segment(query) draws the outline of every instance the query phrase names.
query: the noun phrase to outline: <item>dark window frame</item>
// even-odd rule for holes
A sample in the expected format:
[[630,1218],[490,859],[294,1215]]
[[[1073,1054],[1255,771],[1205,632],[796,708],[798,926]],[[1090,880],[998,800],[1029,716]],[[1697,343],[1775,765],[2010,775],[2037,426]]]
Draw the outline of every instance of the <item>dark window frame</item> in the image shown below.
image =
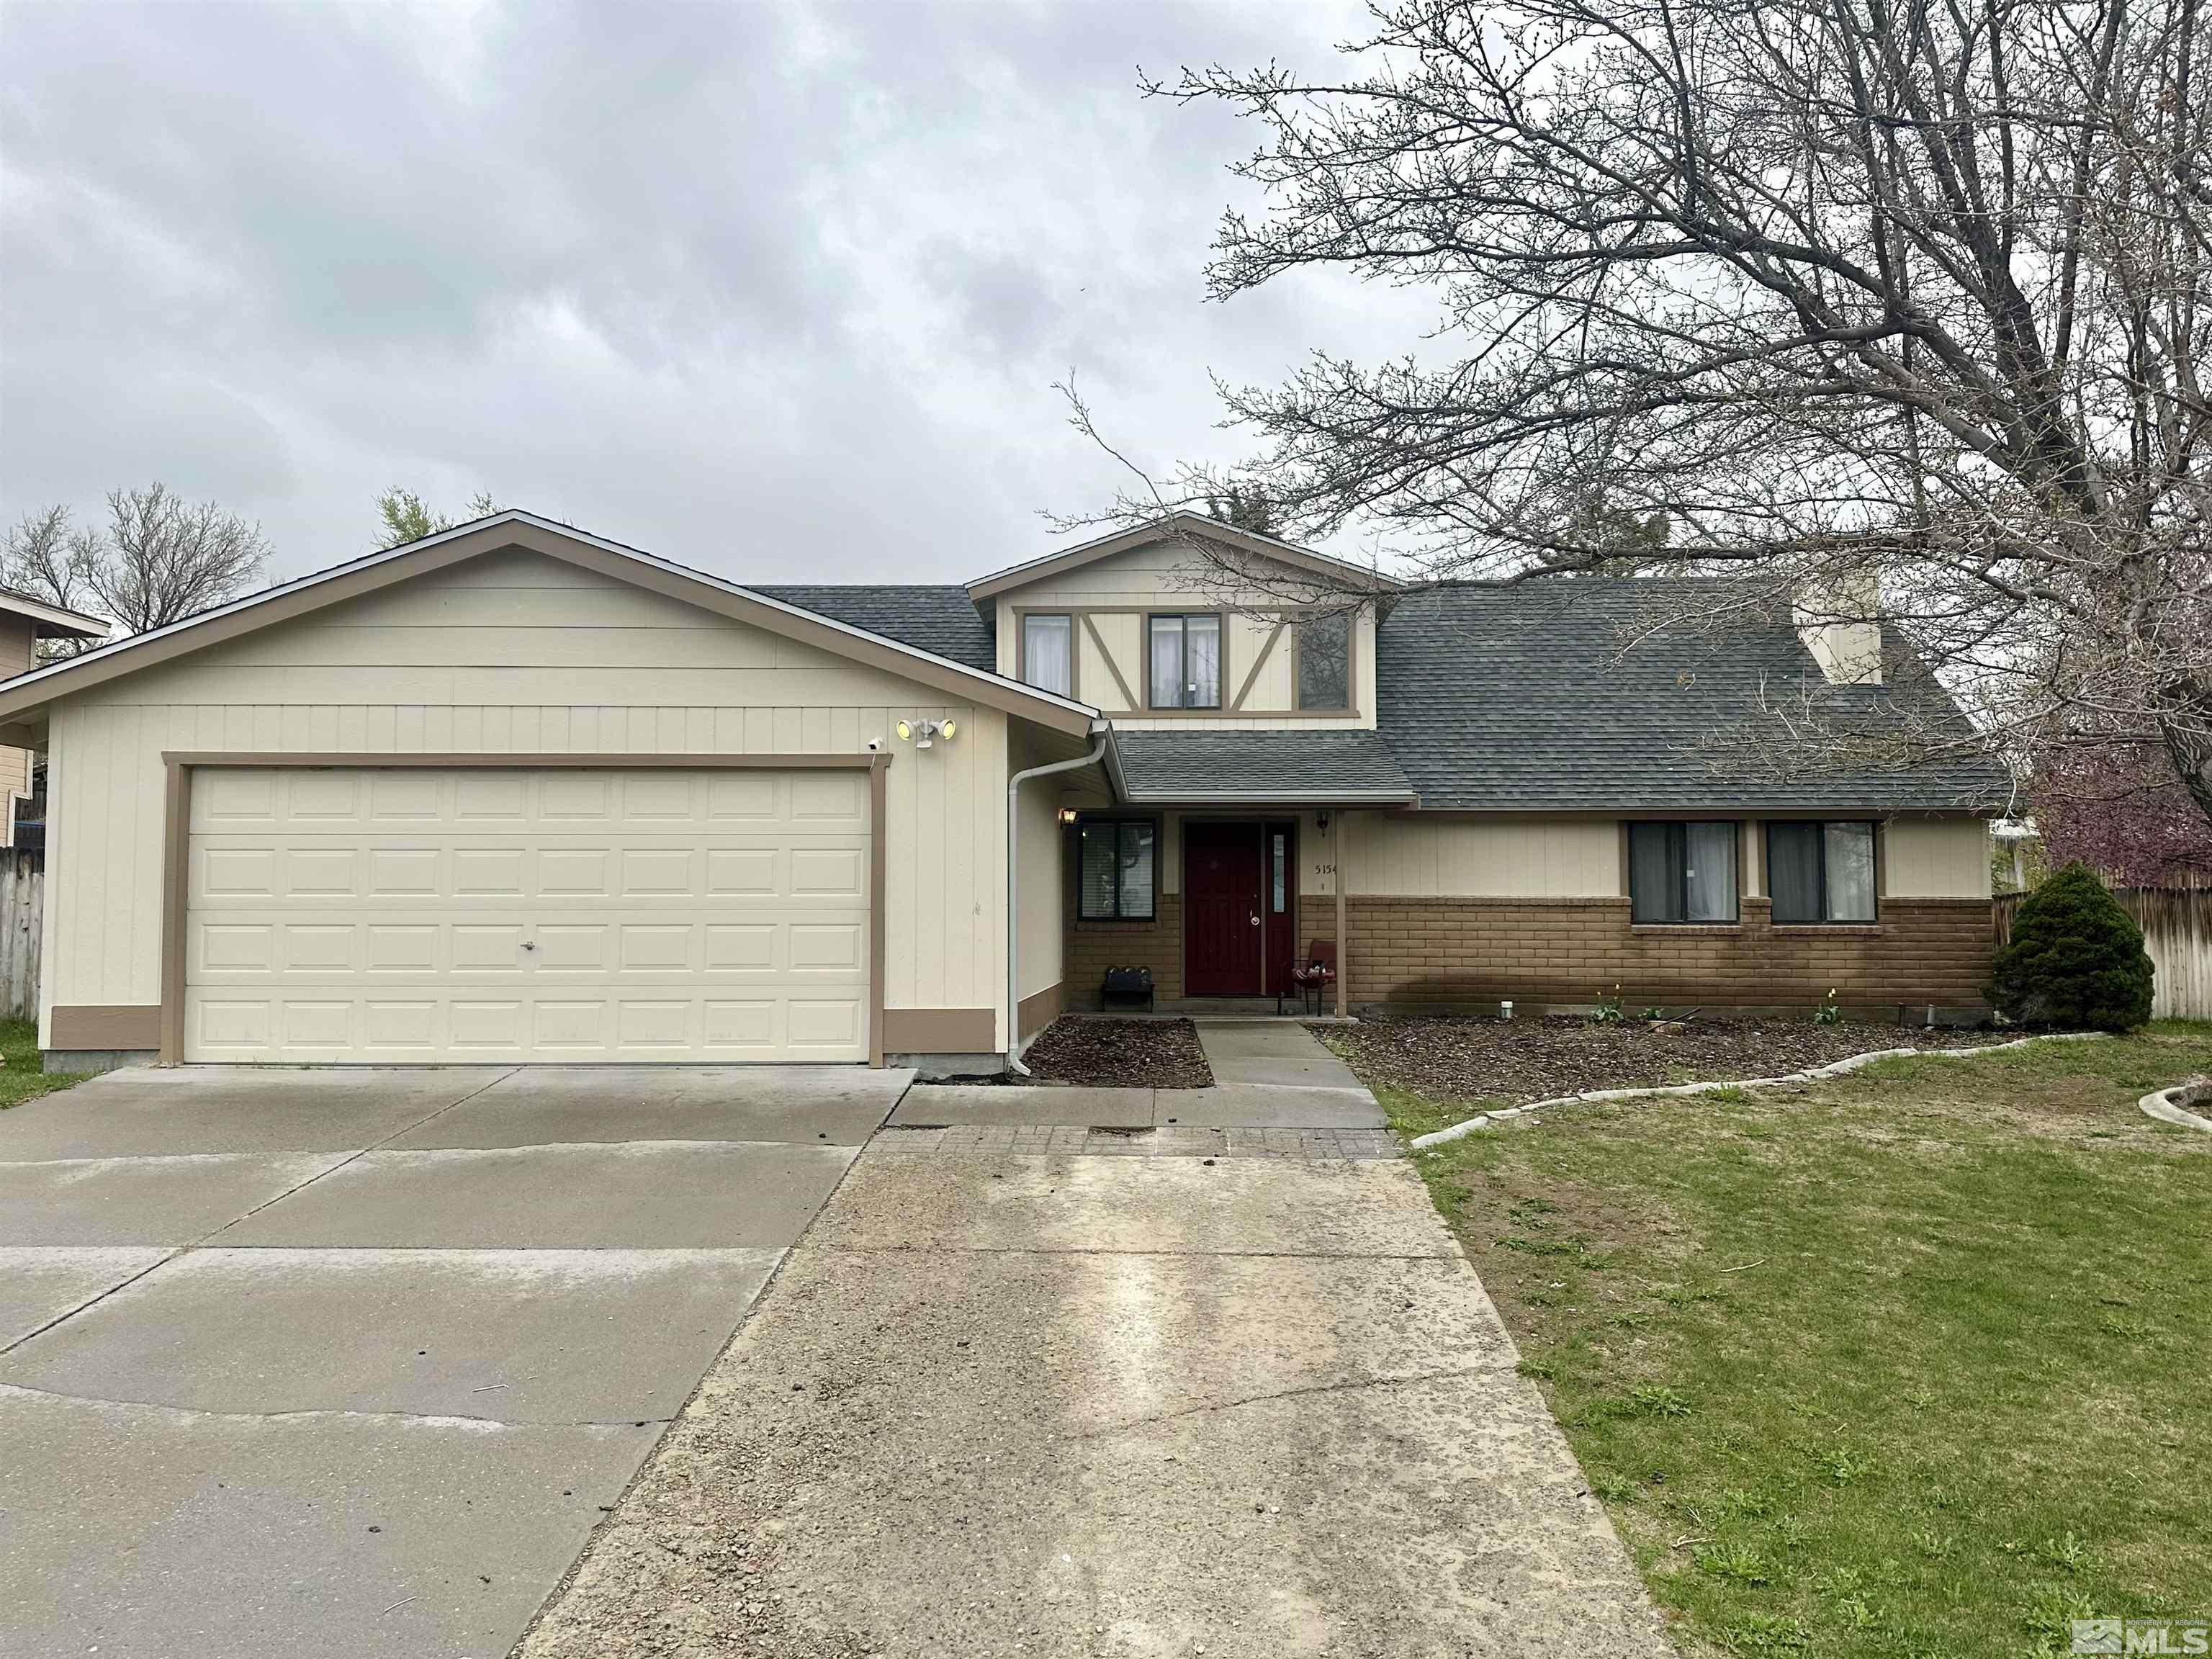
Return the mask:
[[[1230,631],[1226,611],[1203,609],[1193,611],[1146,611],[1143,617],[1142,661],[1146,711],[1218,713],[1224,709],[1226,684],[1229,676],[1228,644]],[[1213,702],[1206,704],[1186,702],[1163,703],[1155,701],[1152,649],[1154,623],[1160,621],[1182,621],[1185,625],[1180,635],[1181,670],[1176,679],[1179,686],[1187,687],[1190,681],[1188,622],[1194,618],[1209,618],[1214,621],[1217,656]]]
[[[1300,619],[1292,624],[1291,653],[1292,705],[1295,711],[1336,714],[1353,713],[1356,702],[1355,664],[1357,611],[1348,611],[1317,613],[1315,617]],[[1303,654],[1307,629],[1316,621],[1340,620],[1343,626],[1342,673],[1344,690],[1342,702],[1334,705],[1310,704],[1305,701]]]
[[[1076,846],[1074,867],[1078,922],[1149,922],[1158,921],[1160,875],[1164,832],[1161,819],[1156,815],[1115,813],[1079,813],[1074,826]],[[1114,914],[1093,914],[1086,908],[1088,893],[1083,875],[1084,833],[1088,828],[1111,824],[1116,827],[1115,848],[1115,878],[1113,887]],[[1121,829],[1142,826],[1152,830],[1152,860],[1147,910],[1139,915],[1123,910],[1119,860],[1121,856]]]
[[[1730,927],[1741,926],[1743,893],[1742,820],[1722,818],[1631,820],[1626,827],[1627,880],[1632,926],[1673,927]],[[1689,918],[1688,896],[1689,860],[1687,832],[1692,824],[1723,824],[1731,830],[1731,908],[1726,917]],[[1634,841],[1638,829],[1669,830],[1674,907],[1680,914],[1677,919],[1655,919],[1638,915],[1635,877]]]
[[[1880,925],[1883,896],[1883,853],[1880,819],[1839,817],[1819,819],[1771,819],[1765,821],[1762,842],[1764,885],[1768,897],[1771,925],[1783,927],[1861,927]],[[1827,916],[1829,878],[1826,830],[1830,824],[1864,825],[1869,832],[1871,913],[1864,917],[1832,919]],[[1819,879],[1814,915],[1809,918],[1777,916],[1773,912],[1773,837],[1777,829],[1809,827],[1813,828],[1820,854],[1815,864]]]

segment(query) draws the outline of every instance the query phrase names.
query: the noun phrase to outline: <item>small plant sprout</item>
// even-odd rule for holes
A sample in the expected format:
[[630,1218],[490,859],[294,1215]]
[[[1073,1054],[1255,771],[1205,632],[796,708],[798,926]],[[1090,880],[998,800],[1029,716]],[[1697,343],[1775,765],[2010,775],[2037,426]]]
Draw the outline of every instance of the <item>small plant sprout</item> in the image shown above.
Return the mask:
[[1609,996],[1601,997],[1595,1004],[1591,1017],[1593,1023],[1601,1024],[1619,1023],[1624,1016],[1620,986],[1617,983]]
[[1814,1023],[1820,1025],[1832,1026],[1842,1023],[1842,1012],[1838,1004],[1837,988],[1832,987],[1820,1005],[1816,1008],[1814,1017]]

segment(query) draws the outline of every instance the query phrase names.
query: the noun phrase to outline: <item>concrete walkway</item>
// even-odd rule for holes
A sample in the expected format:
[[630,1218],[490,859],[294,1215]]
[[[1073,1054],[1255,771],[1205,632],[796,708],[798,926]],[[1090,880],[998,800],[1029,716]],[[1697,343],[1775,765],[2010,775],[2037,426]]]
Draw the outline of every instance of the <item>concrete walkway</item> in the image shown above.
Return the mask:
[[1074,1086],[1056,1085],[916,1085],[901,1103],[890,1122],[905,1127],[970,1126],[1308,1130],[1387,1130],[1387,1118],[1369,1091],[1301,1024],[1274,1019],[1198,1020],[1198,1038],[1215,1079],[1213,1087],[1193,1090]]
[[[1559,1653],[1587,1659],[1654,1659],[1670,1651],[1661,1622],[1474,1274],[1408,1164],[1396,1156],[1297,1156],[1301,1139],[1387,1134],[1370,1128],[1096,1127],[1097,1099],[1072,1104],[1079,1122],[1011,1121],[1075,1090],[913,1090],[899,1115],[943,1122],[950,1095],[989,1119],[878,1132],[597,1540],[571,1585],[523,1645],[532,1659],[627,1659],[648,1654],[994,1658],[1020,1655],[1272,1659],[1282,1655],[1472,1659]],[[1271,1095],[1351,1094],[1296,1043],[1230,1030],[1216,1048],[1218,1089],[1154,1094],[1259,1114]]]

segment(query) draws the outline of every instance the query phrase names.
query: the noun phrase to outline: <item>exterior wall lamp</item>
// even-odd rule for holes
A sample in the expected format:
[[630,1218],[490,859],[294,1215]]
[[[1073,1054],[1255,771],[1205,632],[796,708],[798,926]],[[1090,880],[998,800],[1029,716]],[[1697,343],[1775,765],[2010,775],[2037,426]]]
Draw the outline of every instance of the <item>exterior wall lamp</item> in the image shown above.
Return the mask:
[[957,737],[957,724],[953,719],[940,720],[926,720],[916,721],[899,720],[893,729],[900,741],[912,741],[918,749],[932,749],[935,738],[941,736],[948,744]]

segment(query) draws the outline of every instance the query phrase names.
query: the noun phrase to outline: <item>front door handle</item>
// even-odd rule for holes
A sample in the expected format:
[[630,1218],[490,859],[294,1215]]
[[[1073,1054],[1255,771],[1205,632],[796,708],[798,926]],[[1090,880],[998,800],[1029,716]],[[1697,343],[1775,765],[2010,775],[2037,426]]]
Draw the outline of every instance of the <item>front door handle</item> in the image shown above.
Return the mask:
[[1250,915],[1249,919],[1250,925],[1256,927],[1261,925],[1261,916],[1256,913]]

